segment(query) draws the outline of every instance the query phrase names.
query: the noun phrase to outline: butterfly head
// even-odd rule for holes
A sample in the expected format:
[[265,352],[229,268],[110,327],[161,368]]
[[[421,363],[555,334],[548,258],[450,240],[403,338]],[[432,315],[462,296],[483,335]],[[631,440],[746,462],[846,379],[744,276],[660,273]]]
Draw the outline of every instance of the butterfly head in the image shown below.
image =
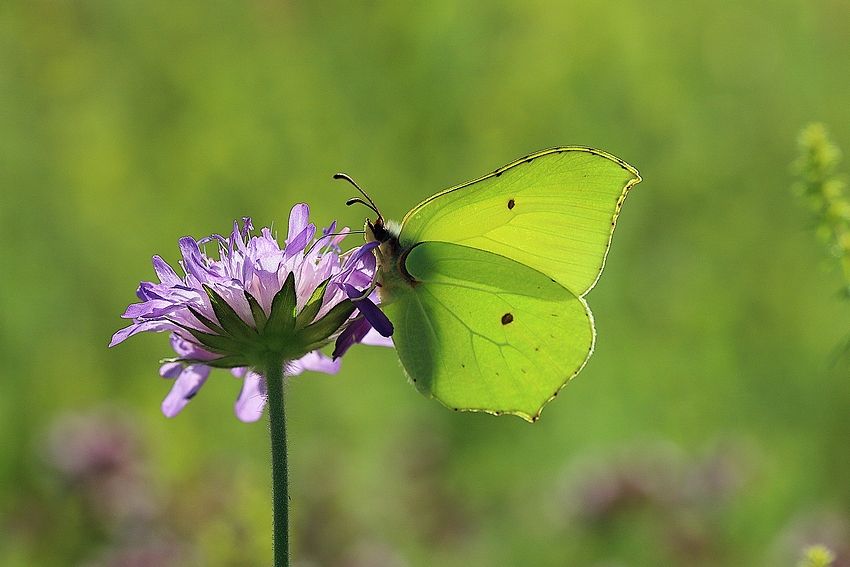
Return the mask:
[[399,224],[392,221],[385,221],[377,206],[365,191],[349,176],[343,173],[334,174],[334,179],[343,179],[349,182],[361,193],[363,197],[355,197],[346,201],[346,205],[350,206],[356,203],[361,204],[372,210],[377,216],[373,223],[370,218],[366,220],[364,230],[367,242],[379,242],[382,246],[386,243],[393,241],[397,242],[399,233],[401,228]]
[[374,222],[367,218],[364,228],[366,242],[378,242],[379,246],[373,249],[378,266],[376,277],[376,282],[382,303],[389,303],[394,300],[393,289],[402,285],[412,286],[417,284],[405,268],[405,258],[408,251],[403,250],[399,240],[402,226],[398,223],[385,220],[374,202],[363,189],[358,186],[347,174],[335,174],[334,179],[344,179],[356,187],[363,197],[357,197],[347,200],[345,205],[361,204],[372,210],[377,216]]
[[395,240],[397,242],[401,227],[400,223],[390,220],[386,220],[379,215],[373,223],[370,219],[366,220],[365,227],[366,241],[370,242],[376,241],[382,244]]

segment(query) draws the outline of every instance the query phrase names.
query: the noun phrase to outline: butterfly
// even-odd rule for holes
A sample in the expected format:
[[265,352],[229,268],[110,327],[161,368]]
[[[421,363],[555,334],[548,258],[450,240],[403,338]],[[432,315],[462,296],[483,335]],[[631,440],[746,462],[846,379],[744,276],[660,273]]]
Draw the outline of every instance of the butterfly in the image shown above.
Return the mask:
[[[521,158],[477,179],[437,193],[410,210],[400,224],[385,220],[365,193],[378,219],[365,221],[366,242],[374,242],[377,265],[376,283],[382,310],[394,328],[392,338],[404,370],[417,389],[453,409],[517,415],[533,423],[543,408],[584,366],[594,349],[595,333],[592,314],[584,298],[601,274],[619,212],[629,189],[642,179],[637,170],[622,160],[600,150],[576,146],[547,149]],[[348,201],[368,204],[358,198]]]

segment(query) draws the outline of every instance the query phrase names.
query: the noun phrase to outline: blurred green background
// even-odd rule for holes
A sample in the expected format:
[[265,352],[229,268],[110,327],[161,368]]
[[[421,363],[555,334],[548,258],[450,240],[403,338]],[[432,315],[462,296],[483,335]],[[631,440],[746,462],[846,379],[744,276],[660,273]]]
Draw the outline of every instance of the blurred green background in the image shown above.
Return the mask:
[[176,263],[179,236],[229,232],[234,219],[252,215],[255,225],[285,227],[291,205],[308,201],[315,224],[362,226],[365,208],[343,206],[353,189],[330,175],[347,171],[368,191],[387,217],[399,218],[423,198],[537,150],[557,145],[589,145],[609,151],[638,168],[644,179],[625,201],[604,276],[588,297],[598,325],[594,358],[532,426],[517,418],[453,413],[408,386],[392,350],[361,346],[348,352],[340,375],[303,374],[288,384],[294,551],[297,567],[539,566],[794,566],[804,544],[827,543],[850,566],[850,369],[828,361],[850,331],[849,305],[836,294],[842,284],[812,232],[811,214],[789,191],[797,132],[812,119],[826,122],[839,146],[850,152],[850,4],[845,0],[701,1],[363,1],[138,2],[0,1],[0,398],[0,566],[270,565],[269,444],[265,423],[243,425],[232,413],[240,382],[219,370],[178,418],[165,419],[158,408],[171,384],[157,377],[158,359],[171,354],[165,335],[138,336],[113,349],[105,348],[140,280],[153,280],[152,254]]

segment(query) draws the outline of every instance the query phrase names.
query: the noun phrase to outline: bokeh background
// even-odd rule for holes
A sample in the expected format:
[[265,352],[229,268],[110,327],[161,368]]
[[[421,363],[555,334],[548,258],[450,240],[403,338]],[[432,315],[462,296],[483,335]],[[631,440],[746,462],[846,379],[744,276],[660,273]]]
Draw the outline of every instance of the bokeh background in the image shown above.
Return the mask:
[[845,0],[563,1],[194,1],[0,1],[0,463],[0,564],[12,566],[258,566],[271,564],[268,442],[265,423],[243,424],[232,413],[240,382],[219,370],[177,418],[165,419],[158,409],[171,384],[157,376],[158,360],[171,353],[165,335],[138,336],[111,350],[106,346],[140,280],[153,280],[152,254],[176,263],[178,238],[228,232],[234,219],[251,215],[255,225],[285,227],[290,206],[307,201],[315,223],[362,226],[365,208],[343,206],[353,189],[330,175],[345,170],[369,192],[387,217],[399,218],[423,198],[537,150],[557,145],[592,145],[637,166],[644,178],[625,201],[604,276],[588,297],[597,322],[598,348],[587,366],[532,426],[515,417],[453,413],[408,386],[392,349],[359,346],[347,353],[340,375],[303,374],[288,384],[294,554],[297,567],[540,566],[791,566],[807,543],[825,543],[850,565],[850,369],[832,356],[850,332],[850,309],[838,293],[843,281],[814,236],[812,214],[790,191],[798,130],[812,120],[827,123],[837,144],[850,152],[850,4]]

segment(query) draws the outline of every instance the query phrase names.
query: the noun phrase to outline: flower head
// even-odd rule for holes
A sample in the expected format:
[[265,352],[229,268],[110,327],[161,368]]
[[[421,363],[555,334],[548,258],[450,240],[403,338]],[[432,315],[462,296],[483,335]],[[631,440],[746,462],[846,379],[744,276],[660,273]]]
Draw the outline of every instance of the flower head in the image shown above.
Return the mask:
[[[336,374],[340,367],[339,352],[332,359],[317,350],[354,323],[368,320],[382,331],[392,333],[390,324],[369,299],[376,263],[368,245],[342,254],[339,245],[348,230],[335,234],[335,222],[316,240],[316,226],[308,222],[309,207],[302,203],[291,210],[287,239],[282,248],[267,227],[254,237],[250,218],[236,223],[228,239],[216,234],[198,241],[189,236],[180,239],[182,278],[159,255],[152,258],[159,283],[141,282],[136,294],[141,301],[129,306],[123,316],[134,323],[114,334],[110,347],[142,331],[171,331],[171,345],[178,357],[164,362],[159,375],[176,380],[161,409],[169,418],[180,412],[206,381],[213,367],[226,368],[245,381],[234,410],[242,421],[256,421],[261,416],[265,400],[264,366],[273,361],[286,361],[287,375],[295,375],[306,369]],[[207,245],[218,246],[218,260],[205,254]],[[367,319],[355,315],[358,309]]]

